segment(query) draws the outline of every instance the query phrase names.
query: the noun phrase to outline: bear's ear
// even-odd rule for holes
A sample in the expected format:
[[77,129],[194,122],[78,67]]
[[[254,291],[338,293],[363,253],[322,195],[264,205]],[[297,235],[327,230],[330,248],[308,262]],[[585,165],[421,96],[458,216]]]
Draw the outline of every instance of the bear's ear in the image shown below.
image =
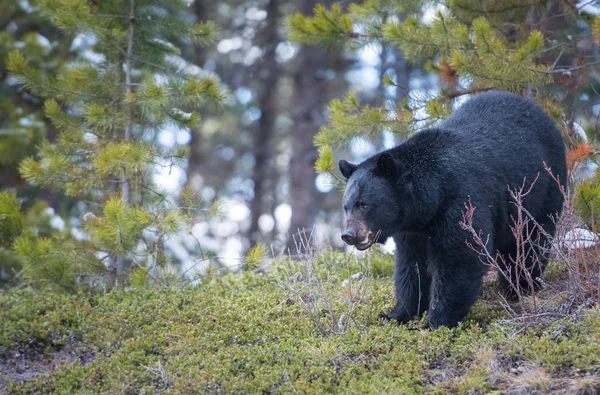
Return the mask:
[[375,173],[380,176],[392,178],[396,176],[400,171],[400,167],[391,154],[387,153],[382,153],[377,160],[377,164],[375,169]]
[[339,161],[339,168],[342,174],[346,179],[346,180],[350,178],[350,177],[357,168],[357,165],[352,164],[343,159]]

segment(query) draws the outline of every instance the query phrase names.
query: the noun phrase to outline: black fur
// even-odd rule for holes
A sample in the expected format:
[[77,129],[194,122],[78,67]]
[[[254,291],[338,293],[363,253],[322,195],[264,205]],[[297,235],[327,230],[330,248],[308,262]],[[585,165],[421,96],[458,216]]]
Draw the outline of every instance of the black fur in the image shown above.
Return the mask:
[[357,166],[353,164],[351,164],[345,160],[340,160],[339,165],[340,170],[343,176],[347,179],[350,177],[352,173],[356,170]]
[[[391,236],[397,245],[395,275],[396,305],[387,317],[404,323],[427,310],[429,326],[436,328],[441,325],[452,327],[462,320],[479,295],[485,268],[476,254],[466,246],[468,233],[460,228],[465,203],[470,199],[475,208],[474,228],[489,236],[488,250],[514,257],[516,250],[515,240],[509,227],[511,215],[516,214],[508,191],[525,184],[526,188],[538,177],[534,187],[524,199],[525,207],[549,234],[553,234],[556,228],[550,217],[562,211],[563,198],[559,186],[544,169],[544,161],[564,185],[567,176],[564,144],[560,132],[549,117],[531,100],[506,92],[492,92],[479,95],[466,103],[438,127],[421,131],[399,146],[371,157],[357,166],[340,160],[340,169],[348,181],[344,202],[349,220],[357,216],[372,232],[379,232],[378,242],[383,242]],[[534,278],[542,274],[547,259],[544,255],[542,264],[532,269]],[[501,277],[500,284],[508,290],[508,282]]]

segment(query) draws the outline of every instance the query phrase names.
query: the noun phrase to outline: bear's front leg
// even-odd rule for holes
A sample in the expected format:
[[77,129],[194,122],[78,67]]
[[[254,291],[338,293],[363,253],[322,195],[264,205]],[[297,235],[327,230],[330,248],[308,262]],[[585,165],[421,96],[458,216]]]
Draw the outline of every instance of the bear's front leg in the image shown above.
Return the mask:
[[390,313],[383,316],[384,318],[396,320],[400,323],[405,323],[416,317],[420,316],[428,307],[430,279],[427,273],[426,265],[427,255],[427,248],[422,238],[413,236],[401,236],[394,238],[396,245],[396,259],[394,284],[396,293],[396,304]]
[[484,272],[484,266],[479,262],[474,260],[467,262],[463,261],[460,265],[455,265],[451,261],[439,262],[434,271],[432,279],[431,292],[427,318],[428,324],[431,328],[435,329],[440,326],[455,327],[466,315],[478,297],[481,289]]

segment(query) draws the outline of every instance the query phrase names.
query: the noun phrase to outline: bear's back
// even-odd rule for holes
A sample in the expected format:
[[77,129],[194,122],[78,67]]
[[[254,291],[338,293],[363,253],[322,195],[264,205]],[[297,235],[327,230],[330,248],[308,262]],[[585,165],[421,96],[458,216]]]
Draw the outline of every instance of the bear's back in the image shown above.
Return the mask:
[[565,146],[560,131],[549,116],[531,100],[508,92],[490,92],[479,95],[468,101],[446,120],[440,124],[439,129],[454,136],[453,143],[449,148],[456,160],[474,163],[490,163],[492,171],[512,173],[522,181],[524,173],[543,171],[543,163],[547,164],[562,180],[566,181],[566,158]]
[[481,94],[469,100],[455,111],[451,116],[440,125],[441,129],[450,130],[460,135],[476,140],[493,138],[510,139],[550,139],[557,143],[562,143],[562,138],[554,123],[544,111],[532,100],[507,92],[495,91]]

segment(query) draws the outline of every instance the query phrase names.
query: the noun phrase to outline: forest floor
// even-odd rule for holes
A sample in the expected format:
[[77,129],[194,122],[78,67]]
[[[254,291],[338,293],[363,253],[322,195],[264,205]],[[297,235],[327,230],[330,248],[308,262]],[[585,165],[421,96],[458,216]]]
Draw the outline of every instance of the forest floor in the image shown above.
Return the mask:
[[[367,259],[331,252],[310,260],[310,264],[287,261],[275,262],[268,274],[249,272],[208,279],[198,286],[163,288],[124,289],[103,293],[61,294],[49,290],[15,289],[0,294],[0,393],[343,393],[569,393],[592,394],[600,392],[600,309],[573,305],[564,293],[554,291],[552,297],[538,296],[536,314],[514,316],[506,311],[520,306],[509,306],[498,296],[494,281],[488,281],[481,299],[459,328],[423,329],[419,321],[401,326],[377,318],[393,306],[393,257],[374,254]],[[557,266],[549,269],[546,288],[554,290],[566,279],[564,269]],[[343,280],[359,272],[352,282]]]

